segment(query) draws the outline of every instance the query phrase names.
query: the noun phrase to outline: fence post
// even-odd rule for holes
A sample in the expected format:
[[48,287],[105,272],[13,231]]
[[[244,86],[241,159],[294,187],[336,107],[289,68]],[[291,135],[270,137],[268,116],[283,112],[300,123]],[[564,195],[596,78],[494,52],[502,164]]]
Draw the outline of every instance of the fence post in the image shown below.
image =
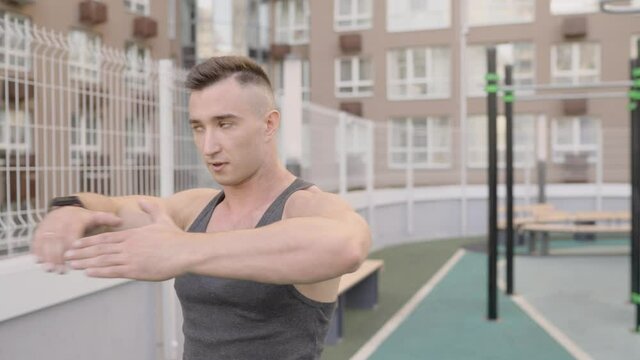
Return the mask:
[[339,194],[342,196],[346,195],[347,191],[347,154],[346,133],[347,113],[340,111],[338,118],[338,143],[339,161],[338,165],[339,169],[339,187],[338,185]]
[[406,191],[407,201],[407,231],[410,238],[414,232],[414,170],[413,147],[414,132],[412,119],[408,118],[406,121],[407,137],[407,162],[406,175],[407,187]]
[[374,165],[374,154],[375,128],[372,121],[368,120],[366,124],[367,134],[366,173],[366,187],[368,211],[367,215],[373,239],[375,239],[375,211],[374,188],[374,176],[375,172]]
[[281,122],[283,138],[282,139],[283,148],[285,155],[285,165],[287,169],[297,176],[301,176],[302,152],[302,118],[303,114],[302,101],[302,67],[301,60],[296,58],[287,58],[284,62],[284,90],[281,109],[283,118]]
[[[174,194],[174,144],[173,93],[174,85],[173,62],[170,60],[159,60],[159,79],[158,83],[159,89],[159,129],[160,137],[159,141],[160,159],[160,194],[163,198]],[[178,346],[177,335],[176,307],[177,305],[176,296],[173,288],[174,280],[170,280],[162,282],[163,343],[164,351],[164,358],[168,360],[177,360],[177,350]]]

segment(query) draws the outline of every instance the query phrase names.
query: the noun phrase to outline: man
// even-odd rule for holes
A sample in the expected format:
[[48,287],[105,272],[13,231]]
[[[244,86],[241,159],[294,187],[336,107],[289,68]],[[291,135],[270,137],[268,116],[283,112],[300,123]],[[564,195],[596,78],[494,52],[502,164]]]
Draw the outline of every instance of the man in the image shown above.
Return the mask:
[[[340,276],[356,270],[368,253],[370,235],[367,224],[341,199],[293,176],[278,160],[276,135],[280,121],[269,79],[257,64],[244,57],[216,57],[196,66],[188,73],[187,86],[191,91],[189,105],[190,121],[196,145],[214,179],[222,186],[222,192],[212,189],[194,189],[178,193],[168,198],[141,196],[108,197],[87,193],[54,201],[55,208],[43,219],[36,232],[33,245],[35,254],[48,271],[64,272],[66,265],[95,277],[117,277],[154,281],[176,278],[175,287],[183,307],[185,343],[185,359],[312,359],[319,358],[336,299]],[[87,231],[104,231],[105,227],[110,231],[83,238]]]

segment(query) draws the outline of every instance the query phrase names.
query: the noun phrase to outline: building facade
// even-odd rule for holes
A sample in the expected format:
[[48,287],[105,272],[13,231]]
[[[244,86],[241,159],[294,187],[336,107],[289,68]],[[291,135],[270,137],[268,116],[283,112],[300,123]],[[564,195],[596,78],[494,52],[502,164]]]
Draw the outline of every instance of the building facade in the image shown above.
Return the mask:
[[[375,187],[405,186],[408,159],[412,158],[416,186],[481,184],[485,182],[487,161],[486,98],[484,92],[487,46],[497,46],[499,71],[507,64],[513,64],[515,85],[557,83],[578,85],[629,79],[629,62],[640,28],[637,16],[600,14],[596,0],[499,0],[398,0],[333,0],[329,1],[273,0],[272,5],[272,24],[271,69],[277,89],[281,81],[282,61],[288,57],[302,58],[304,95],[314,103],[350,112],[375,121]],[[535,180],[535,166],[538,156],[546,158],[548,182],[627,183],[629,176],[629,117],[625,88],[599,89],[617,94],[618,98],[524,101],[518,102],[518,96],[551,94],[547,91],[520,92],[516,95],[514,128],[516,181]],[[499,137],[505,139],[504,119],[499,119]],[[585,92],[578,89],[564,93]],[[502,139],[498,147],[505,149]]]

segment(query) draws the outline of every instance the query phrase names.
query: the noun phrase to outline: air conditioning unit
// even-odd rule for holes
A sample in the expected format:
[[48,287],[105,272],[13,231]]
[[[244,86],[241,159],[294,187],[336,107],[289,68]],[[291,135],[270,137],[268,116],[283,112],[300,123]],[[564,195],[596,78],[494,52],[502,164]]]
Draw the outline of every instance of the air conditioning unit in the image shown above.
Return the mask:
[[85,0],[80,3],[79,6],[80,21],[90,25],[94,25],[102,23],[107,21],[107,8],[106,4],[98,1],[92,0]]
[[13,5],[17,5],[19,6],[31,4],[36,2],[36,0],[2,0],[6,3]]
[[157,36],[158,30],[158,26],[156,21],[152,18],[144,16],[141,16],[134,18],[134,25],[133,23],[134,34],[133,32],[134,37],[141,38],[145,39],[150,38]]

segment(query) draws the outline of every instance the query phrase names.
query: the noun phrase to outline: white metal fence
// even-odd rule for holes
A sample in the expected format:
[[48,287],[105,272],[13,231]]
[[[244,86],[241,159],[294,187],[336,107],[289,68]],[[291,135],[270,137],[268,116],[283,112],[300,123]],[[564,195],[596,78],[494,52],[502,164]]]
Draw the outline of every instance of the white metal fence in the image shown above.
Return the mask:
[[[159,78],[158,63],[147,57],[138,57],[120,50],[85,41],[76,34],[62,34],[19,21],[0,22],[0,188],[0,259],[28,251],[32,231],[47,209],[49,198],[85,191],[113,195],[137,194],[160,195],[159,156],[161,143],[159,137]],[[175,153],[175,187],[179,190],[205,184],[207,178],[197,171],[200,160],[191,141],[186,105],[187,93],[182,83],[186,74],[183,70],[174,69],[172,87]]]

